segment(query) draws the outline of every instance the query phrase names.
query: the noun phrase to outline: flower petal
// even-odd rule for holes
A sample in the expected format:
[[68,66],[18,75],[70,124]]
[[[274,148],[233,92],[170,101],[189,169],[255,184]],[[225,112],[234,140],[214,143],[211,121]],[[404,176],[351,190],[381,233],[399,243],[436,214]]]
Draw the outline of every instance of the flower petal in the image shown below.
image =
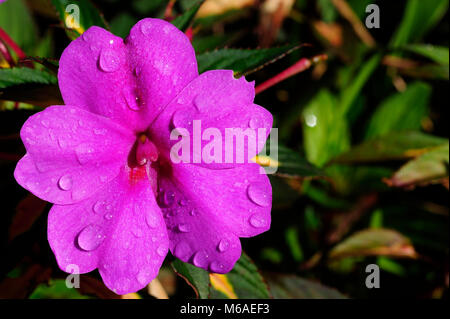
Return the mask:
[[76,105],[95,113],[108,117],[133,129],[137,132],[145,130],[163,107],[188,83],[198,75],[195,53],[188,39],[184,34],[169,23],[158,19],[144,19],[137,23],[132,29],[126,41],[101,28],[95,26],[90,28],[80,37],[72,42],[64,51],[61,57],[58,76],[59,84],[64,101],[69,105]]
[[231,169],[211,170],[198,166],[186,164],[173,165],[172,169],[159,174],[159,193],[158,200],[168,228],[171,250],[174,255],[182,260],[211,271],[221,273],[229,272],[242,253],[238,237],[251,237],[270,229],[271,187],[267,176],[260,173],[260,166],[254,163],[241,165]]
[[28,153],[19,162],[14,173],[16,179],[19,184],[40,198],[53,203],[62,204],[70,204],[84,199],[92,195],[103,185],[115,178],[118,174],[121,166],[126,164],[127,158],[135,138],[133,134],[129,132],[109,119],[71,106],[52,106],[32,116],[26,121],[21,130],[21,137]]
[[161,212],[156,203],[154,194],[148,181],[143,180],[132,186],[127,181],[126,172],[122,172],[116,179],[107,185],[93,197],[72,205],[54,205],[50,212],[48,222],[48,237],[50,245],[56,257],[59,267],[66,272],[74,265],[78,267],[81,274],[98,268],[103,280],[107,287],[119,294],[134,292],[143,288],[157,275],[160,267],[168,251],[168,241],[167,232]]
[[[246,163],[261,151],[270,132],[273,119],[269,111],[253,103],[254,95],[254,85],[243,78],[235,79],[231,70],[216,70],[205,72],[193,81],[171,102],[150,127],[150,133],[160,149],[165,151],[165,155],[168,159],[172,148],[180,139],[170,140],[170,134],[174,128],[186,129],[189,137],[190,152],[189,163],[198,163],[207,168],[216,169],[233,167],[240,163]],[[213,159],[205,146],[218,138],[221,151],[217,161]],[[233,131],[240,135],[233,140]],[[227,152],[227,144],[232,147]],[[217,135],[211,137],[210,132]],[[195,124],[198,129],[194,129]],[[243,143],[238,144],[238,140]],[[240,160],[238,154],[241,154]]]

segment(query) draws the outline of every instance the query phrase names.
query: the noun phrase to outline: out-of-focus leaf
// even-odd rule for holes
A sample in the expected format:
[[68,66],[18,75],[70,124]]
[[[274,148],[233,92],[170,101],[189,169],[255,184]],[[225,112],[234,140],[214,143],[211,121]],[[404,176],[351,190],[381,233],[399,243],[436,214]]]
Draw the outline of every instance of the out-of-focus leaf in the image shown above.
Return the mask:
[[13,68],[11,69],[0,69],[0,100],[21,102],[38,106],[44,107],[52,105],[64,104],[57,84],[57,80],[56,76],[42,70],[26,68]]
[[443,65],[430,64],[421,65],[413,68],[401,68],[397,70],[403,75],[409,76],[414,78],[425,79],[434,79],[449,80],[449,66]]
[[275,299],[345,299],[348,298],[338,291],[332,288],[327,287],[319,283],[293,275],[277,274],[267,274],[266,277],[271,291]]
[[176,259],[172,264],[174,271],[186,281],[194,290],[198,298],[203,299],[208,298],[209,292],[209,284],[210,284],[208,272],[206,270],[199,268],[187,263],[185,263],[180,260]]
[[419,39],[437,23],[444,15],[448,7],[448,0],[430,0],[426,1],[420,0],[409,0],[406,5],[405,11],[402,20],[391,41],[391,45],[394,47],[399,47]]
[[331,260],[340,258],[360,256],[384,256],[401,257],[416,258],[417,254],[409,239],[394,230],[379,228],[371,228],[355,233],[335,246],[330,252],[328,256]]
[[33,224],[36,220],[43,212],[46,205],[46,202],[38,198],[31,194],[29,194],[25,199],[21,201],[17,207],[16,211],[9,229],[9,239],[11,240],[30,229]]
[[40,283],[47,282],[50,278],[51,272],[51,268],[46,268],[42,266],[37,264],[33,264],[27,268],[25,272],[16,278],[6,278],[0,282],[0,299],[23,299],[28,297]]
[[427,115],[429,98],[431,93],[431,88],[428,84],[421,82],[417,82],[409,85],[406,91],[392,95],[383,101],[381,105],[378,107],[370,120],[366,133],[366,139],[371,139],[375,137],[380,136],[392,131],[413,130],[419,130],[421,127],[421,120]]
[[381,54],[375,54],[367,61],[362,64],[363,66],[349,86],[349,87],[343,90],[342,93],[340,102],[339,107],[340,112],[346,114],[351,111],[351,107],[356,100],[362,89],[373,73],[377,68],[381,60]]
[[115,16],[113,20],[111,20],[109,24],[110,24],[111,32],[116,35],[120,37],[124,38],[128,35],[130,30],[135,23],[137,22],[136,18],[132,15],[126,12],[122,12]]
[[220,276],[211,281],[212,287],[211,285],[210,298],[232,298],[236,297],[242,299],[265,299],[270,298],[270,294],[267,285],[252,260],[244,253],[242,253],[241,258],[236,263],[231,272]]
[[88,297],[80,294],[77,289],[73,288],[67,288],[65,280],[61,279],[51,279],[48,284],[39,284],[29,298],[32,299],[88,299]]
[[200,74],[208,70],[221,69],[231,69],[236,73],[240,75],[257,68],[271,61],[282,57],[297,47],[291,45],[281,47],[265,49],[246,50],[242,49],[222,49],[197,55],[197,60]]
[[[76,1],[70,0],[52,0],[53,5],[54,5],[61,22],[66,29],[67,34],[72,40],[77,38],[90,27],[95,25],[107,29],[109,29],[102,15],[92,4],[89,0],[80,0]],[[78,15],[79,21],[75,21]]]
[[19,85],[28,84],[57,84],[57,78],[53,75],[43,71],[29,68],[21,68],[17,68],[7,69],[0,69],[0,90],[11,87]]
[[449,47],[438,46],[426,44],[412,44],[406,46],[405,49],[416,54],[423,56],[439,64],[449,66]]
[[371,162],[394,160],[399,160],[413,158],[425,153],[436,147],[440,146],[448,142],[447,139],[434,136],[415,131],[405,131],[403,132],[393,132],[377,138],[369,140],[352,148],[351,150],[336,157],[330,162],[337,163],[348,163]]
[[23,50],[29,54],[34,48],[36,44],[37,38],[36,28],[32,17],[26,5],[23,0],[14,0],[12,1],[7,1],[0,4],[0,26]]
[[265,153],[264,149],[256,158],[256,162],[264,167],[277,168],[276,174],[285,177],[294,177],[309,178],[324,177],[325,173],[320,169],[308,162],[305,158],[301,157],[299,153],[292,150],[282,145],[278,145],[278,149],[271,150],[277,152],[277,160],[273,154],[265,155],[261,155]]
[[194,1],[195,3],[185,12],[181,15],[175,18],[172,22],[172,24],[182,31],[185,31],[189,26],[192,22],[200,7],[203,4],[204,0],[197,0],[199,1]]
[[387,180],[388,185],[393,186],[402,187],[429,183],[449,176],[449,145],[447,141],[447,144],[435,148],[412,160],[407,163],[396,172],[393,177]]
[[324,89],[317,94],[309,103],[303,111],[303,117],[304,121],[303,130],[304,147],[308,161],[320,167],[330,159],[347,150],[350,145],[348,127],[346,119],[338,109],[337,103],[333,95]]

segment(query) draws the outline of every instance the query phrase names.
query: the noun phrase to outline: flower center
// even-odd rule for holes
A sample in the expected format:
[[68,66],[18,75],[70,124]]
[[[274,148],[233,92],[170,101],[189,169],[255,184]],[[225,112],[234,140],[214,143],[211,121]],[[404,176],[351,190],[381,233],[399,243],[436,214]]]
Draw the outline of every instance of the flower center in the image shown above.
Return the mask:
[[138,137],[136,145],[135,159],[137,165],[142,166],[150,162],[154,162],[158,160],[158,151],[156,147],[150,140],[147,136],[147,135],[142,133]]

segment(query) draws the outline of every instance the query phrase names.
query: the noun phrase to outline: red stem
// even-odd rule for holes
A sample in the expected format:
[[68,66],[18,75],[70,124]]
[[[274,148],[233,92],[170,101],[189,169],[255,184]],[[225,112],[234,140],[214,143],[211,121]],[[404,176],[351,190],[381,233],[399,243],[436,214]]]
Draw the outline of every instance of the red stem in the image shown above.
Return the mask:
[[305,70],[309,68],[314,64],[327,59],[327,56],[324,54],[309,58],[303,58],[301,59],[293,65],[266,81],[259,85],[255,89],[255,94],[258,94],[267,89],[292,76]]
[[17,55],[20,58],[18,59],[23,59],[27,56],[26,55],[21,49],[7,33],[0,27],[0,39],[4,41]]

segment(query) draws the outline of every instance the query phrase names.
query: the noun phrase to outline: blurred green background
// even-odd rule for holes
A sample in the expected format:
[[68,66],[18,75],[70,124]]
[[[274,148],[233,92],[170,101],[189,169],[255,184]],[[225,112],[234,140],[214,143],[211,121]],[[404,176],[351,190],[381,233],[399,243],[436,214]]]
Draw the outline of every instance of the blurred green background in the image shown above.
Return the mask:
[[[125,1],[105,0],[89,1],[9,0],[0,5],[0,27],[23,52],[15,50],[5,38],[0,38],[0,109],[0,191],[2,198],[1,230],[0,298],[119,298],[104,287],[96,272],[81,276],[81,289],[68,289],[64,284],[65,275],[57,266],[46,239],[46,221],[49,205],[29,194],[14,181],[13,172],[16,162],[25,152],[17,132],[28,116],[51,104],[62,104],[56,81],[57,60],[68,43],[79,35],[77,31],[64,29],[63,16],[66,4],[77,3],[81,8],[81,29],[94,24],[109,28],[114,34],[125,37],[136,22],[145,17],[167,18],[190,35],[198,57],[200,71],[229,67],[258,85],[270,79],[284,79],[280,83],[270,86],[256,96],[256,102],[272,112],[279,135],[279,166],[277,174],[270,176],[273,189],[272,228],[256,238],[242,240],[244,250],[253,262],[244,257],[234,272],[223,278],[193,277],[187,279],[197,287],[196,292],[173,272],[196,274],[196,270],[187,268],[169,256],[157,279],[163,292],[154,287],[126,297],[133,298],[191,298],[200,292],[200,297],[355,298],[448,298],[449,272],[449,249],[448,168],[449,158],[448,119],[449,39],[448,0],[377,1],[373,0],[236,0],[230,1],[208,0],[200,6],[200,1],[135,0]],[[380,289],[366,289],[366,265],[376,263],[381,268]],[[365,28],[368,4],[377,4],[380,15],[380,28]],[[286,78],[279,74],[303,58],[311,62],[310,67]],[[244,287],[245,280],[261,282],[260,292]],[[202,294],[202,280],[211,281],[209,293]],[[220,289],[220,281],[231,285],[233,292]],[[257,278],[248,278],[254,271]]]

